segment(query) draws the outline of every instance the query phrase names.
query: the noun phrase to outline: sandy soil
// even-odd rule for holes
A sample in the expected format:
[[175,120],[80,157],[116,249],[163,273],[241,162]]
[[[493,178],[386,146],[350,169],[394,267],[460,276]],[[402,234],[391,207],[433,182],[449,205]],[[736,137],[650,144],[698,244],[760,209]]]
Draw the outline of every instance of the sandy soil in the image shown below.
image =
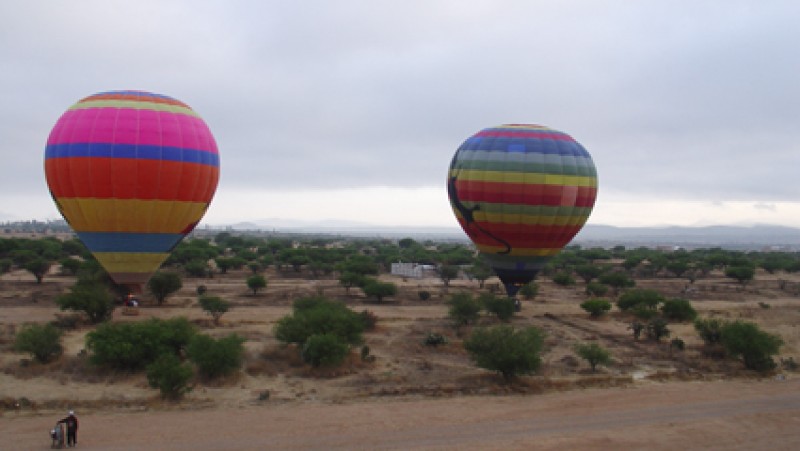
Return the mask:
[[[50,321],[65,314],[58,311],[52,300],[73,283],[71,279],[52,275],[39,284],[21,270],[0,277],[0,449],[42,449],[49,446],[47,432],[69,407],[77,410],[81,419],[80,448],[91,449],[431,449],[800,449],[800,380],[795,372],[783,371],[761,377],[744,370],[738,361],[708,358],[690,323],[671,324],[672,336],[685,340],[687,351],[674,352],[665,344],[633,340],[628,329],[630,318],[615,312],[600,320],[591,319],[577,306],[585,297],[580,286],[564,288],[542,279],[536,300],[523,302],[523,311],[512,320],[514,326],[536,325],[548,333],[541,371],[510,384],[472,364],[460,344],[470,329],[455,330],[447,319],[446,292],[437,279],[407,280],[385,277],[401,286],[399,295],[381,304],[370,303],[356,290],[349,294],[332,279],[311,281],[297,274],[279,274],[270,270],[268,290],[255,296],[247,292],[244,271],[208,280],[185,279],[183,289],[162,306],[145,306],[135,318],[115,311],[114,322],[185,316],[207,334],[219,336],[234,332],[245,337],[248,356],[242,373],[217,383],[199,384],[179,405],[161,401],[142,374],[115,374],[92,369],[80,355],[90,325],[80,325],[64,334],[65,356],[48,366],[26,363],[26,356],[10,352],[14,331],[24,323]],[[752,320],[785,340],[780,357],[800,358],[800,276],[790,276],[788,287],[781,288],[777,277],[762,273],[745,289],[718,275],[697,281],[688,292],[682,279],[637,280],[637,286],[659,289],[664,295],[688,297],[703,316]],[[300,362],[294,349],[279,346],[271,332],[276,321],[289,312],[293,298],[318,292],[345,302],[356,311],[368,309],[378,317],[377,329],[364,335],[375,362],[361,362],[356,352],[344,366],[331,370],[312,370]],[[611,350],[615,361],[594,375],[571,351],[575,343],[594,341]],[[233,303],[233,308],[217,326],[197,307],[195,291],[199,283]],[[451,342],[435,349],[421,344],[428,332],[443,333]],[[448,290],[477,290],[477,283],[461,280]],[[432,300],[419,301],[418,290],[431,291]],[[484,316],[482,324],[496,324],[498,320]]]
[[[627,389],[596,389],[547,394],[533,397],[506,396],[336,404],[266,404],[260,407],[190,411],[160,411],[133,413],[97,413],[80,416],[79,446],[83,449],[112,450],[159,449],[174,450],[317,449],[571,449],[650,449],[655,450],[694,449],[758,449],[787,450],[800,448],[800,383],[799,379],[725,382],[651,383]],[[44,449],[47,445],[46,431],[52,426],[53,417],[5,417],[0,424],[0,433],[6,445],[13,443],[12,449]]]

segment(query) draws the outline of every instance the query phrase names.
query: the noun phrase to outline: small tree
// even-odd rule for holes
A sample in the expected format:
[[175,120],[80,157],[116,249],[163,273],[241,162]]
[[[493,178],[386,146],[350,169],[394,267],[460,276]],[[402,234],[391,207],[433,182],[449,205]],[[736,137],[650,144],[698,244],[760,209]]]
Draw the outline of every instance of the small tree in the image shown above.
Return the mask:
[[559,285],[564,286],[568,286],[575,285],[576,282],[573,276],[568,272],[563,271],[556,274],[552,277],[553,282]]
[[44,276],[46,275],[50,268],[51,264],[50,262],[40,257],[37,257],[29,261],[24,264],[24,269],[28,271],[33,274],[36,279],[37,284],[41,284]]
[[580,307],[588,313],[595,318],[599,318],[611,309],[611,304],[609,300],[603,299],[599,299],[595,298],[586,301],[580,304]]
[[184,269],[189,276],[194,277],[208,277],[211,273],[210,268],[206,262],[201,260],[193,260],[188,262],[184,264]]
[[159,305],[162,305],[167,297],[176,292],[182,288],[182,282],[180,277],[177,273],[171,272],[157,272],[147,281],[147,289],[156,299]]
[[193,375],[193,370],[188,364],[182,363],[178,357],[172,354],[162,354],[152,363],[146,367],[146,372],[148,383],[150,387],[159,389],[162,398],[172,400],[179,400],[186,393],[192,389],[188,384]]
[[660,303],[663,302],[663,296],[657,291],[649,289],[633,289],[621,295],[617,302],[617,306],[620,310],[625,311],[632,310],[637,307],[641,307],[647,309],[655,311]]
[[692,306],[689,300],[677,298],[665,300],[661,308],[662,314],[666,319],[674,321],[693,321],[697,316],[697,312]]
[[723,320],[716,318],[708,318],[706,319],[697,319],[694,323],[694,327],[698,334],[704,342],[706,346],[713,346],[720,343],[721,339],[721,334],[723,326],[726,324]]
[[723,325],[721,332],[721,342],[725,349],[732,357],[741,358],[746,368],[759,371],[773,370],[776,366],[772,356],[778,353],[783,341],[779,336],[762,331],[755,323],[739,321],[735,321]]
[[43,325],[31,324],[23,327],[16,335],[13,349],[18,352],[22,352],[30,354],[35,360],[41,363],[46,363],[54,359],[62,354],[63,348],[60,343],[61,332],[58,328],[51,324]]
[[458,277],[459,270],[458,266],[450,265],[441,265],[438,269],[438,273],[439,277],[442,281],[445,287],[449,287],[450,281]]
[[478,366],[487,370],[499,372],[507,382],[520,374],[527,374],[535,372],[541,364],[540,354],[543,348],[544,340],[544,332],[534,327],[529,327],[518,331],[509,325],[502,325],[489,328],[476,328],[471,335],[464,343],[464,347]]
[[230,303],[217,296],[204,296],[199,297],[199,303],[203,311],[212,316],[215,325],[218,325],[222,315],[228,311],[230,307]]
[[754,278],[755,274],[755,267],[748,265],[739,265],[737,266],[731,266],[725,269],[725,276],[737,280],[743,287]]
[[576,344],[574,350],[577,355],[585,360],[590,364],[592,373],[596,373],[596,367],[598,364],[603,365],[607,365],[611,360],[611,356],[610,352],[596,343],[589,344]]
[[110,318],[113,312],[114,306],[114,297],[105,286],[99,283],[90,283],[79,283],[70,288],[70,292],[62,295],[56,298],[56,303],[61,310],[71,310],[85,313],[93,324],[97,324]]
[[575,269],[575,273],[584,280],[585,283],[588,284],[603,273],[603,268],[599,266],[592,264],[584,264],[578,265]]
[[606,295],[608,291],[608,286],[598,282],[589,282],[586,286],[585,291],[587,295],[595,297],[601,297]]
[[533,299],[537,296],[539,289],[539,285],[535,282],[530,282],[520,287],[519,293],[524,299],[529,300]]
[[354,272],[344,271],[346,272],[342,272],[339,278],[339,282],[346,290],[347,295],[351,287],[356,286],[362,286],[365,282],[365,276]]
[[493,313],[502,321],[507,322],[513,316],[515,309],[515,303],[514,299],[506,297],[493,295],[489,293],[484,293],[479,296],[479,301],[485,308],[488,312]]
[[618,294],[621,289],[635,286],[635,281],[626,273],[618,271],[613,271],[615,272],[605,273],[598,277],[598,281],[603,284],[610,286],[614,291],[614,295]]
[[384,297],[392,296],[397,293],[397,287],[394,283],[388,282],[381,282],[377,280],[371,280],[362,287],[365,295],[375,298],[378,302],[382,302]]
[[457,327],[475,322],[479,317],[482,306],[480,302],[476,300],[468,293],[457,293],[452,296],[448,302],[450,306],[449,315],[455,322]]
[[200,334],[193,337],[187,348],[187,354],[190,360],[197,365],[199,374],[206,379],[213,379],[233,373],[241,367],[244,355],[244,338],[234,334],[218,339],[205,335]]
[[76,275],[81,265],[81,261],[71,257],[67,257],[60,260],[61,273],[65,275]]
[[348,354],[350,349],[348,344],[337,335],[328,333],[328,334],[312,335],[307,339],[302,348],[302,356],[305,362],[310,364],[314,367],[327,366],[335,366],[341,364]]
[[267,281],[264,276],[259,274],[255,274],[248,277],[246,281],[248,288],[253,291],[253,296],[257,295],[258,290],[267,287]]
[[668,323],[662,318],[653,318],[648,322],[647,327],[647,337],[659,343],[662,338],[669,337],[670,333],[671,333],[668,327]]
[[310,336],[331,333],[337,335],[349,344],[359,344],[362,340],[362,334],[365,328],[365,323],[363,317],[340,303],[331,301],[321,297],[313,297],[296,300],[294,304],[294,312],[278,320],[274,329],[276,338],[283,343],[296,343],[302,345]]

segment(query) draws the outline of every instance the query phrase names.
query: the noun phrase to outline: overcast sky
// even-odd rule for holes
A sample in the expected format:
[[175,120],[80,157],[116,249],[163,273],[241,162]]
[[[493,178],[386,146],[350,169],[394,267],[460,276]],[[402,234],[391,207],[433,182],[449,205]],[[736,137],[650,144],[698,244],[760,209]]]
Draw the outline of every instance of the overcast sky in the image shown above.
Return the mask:
[[592,154],[599,175],[599,195],[590,223],[624,226],[770,223],[800,226],[800,1],[601,1],[470,1],[160,1],[50,1],[0,2],[0,220],[59,218],[44,181],[43,162],[45,140],[58,117],[79,99],[102,90],[137,89],[169,95],[188,103],[205,119],[217,140],[221,158],[221,184],[203,223],[213,225],[275,218],[305,220],[336,219],[383,225],[456,226],[446,195],[445,182],[449,161],[462,141],[482,128],[507,123],[538,123],[569,133]]

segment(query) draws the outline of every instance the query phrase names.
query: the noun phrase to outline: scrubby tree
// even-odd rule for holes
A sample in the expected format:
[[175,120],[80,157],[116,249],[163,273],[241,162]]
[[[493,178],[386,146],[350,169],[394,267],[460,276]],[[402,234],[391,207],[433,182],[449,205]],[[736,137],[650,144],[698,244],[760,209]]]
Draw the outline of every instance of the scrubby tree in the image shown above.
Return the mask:
[[81,265],[80,261],[74,258],[70,257],[62,258],[59,263],[61,268],[61,273],[65,275],[76,275]]
[[671,331],[669,330],[667,321],[662,318],[658,317],[650,320],[647,324],[646,329],[648,338],[655,341],[660,342],[662,338],[665,338],[670,336]]
[[611,360],[611,355],[609,351],[596,343],[584,344],[577,344],[574,349],[576,354],[585,360],[590,364],[592,373],[596,373],[596,365],[607,365]]
[[194,277],[205,277],[210,276],[211,272],[207,262],[202,260],[192,260],[184,263],[184,269],[189,276]]
[[583,264],[575,267],[575,273],[584,280],[585,283],[588,284],[593,280],[598,277],[603,273],[603,268],[600,266],[588,263],[589,264]]
[[458,266],[450,265],[441,265],[438,269],[438,273],[439,277],[442,281],[445,287],[449,287],[451,281],[458,277],[459,270]]
[[39,257],[37,257],[29,261],[24,264],[24,269],[33,274],[36,280],[37,284],[40,284],[50,268],[51,264],[49,261]]
[[737,266],[730,266],[725,269],[725,276],[736,280],[743,286],[745,285],[753,279],[755,275],[755,268],[750,265],[739,265]]
[[390,296],[394,296],[397,292],[397,288],[396,284],[389,282],[383,282],[373,279],[366,282],[362,288],[365,294],[366,295],[375,298],[378,302],[382,302],[383,298]]
[[259,289],[267,288],[267,282],[266,278],[262,275],[258,274],[255,274],[248,277],[246,281],[248,288],[252,291],[254,296],[256,295]]
[[609,286],[614,290],[614,295],[618,294],[621,289],[635,286],[634,280],[626,273],[618,271],[606,273],[598,277],[599,282]]
[[622,294],[617,301],[617,306],[620,310],[625,311],[633,310],[636,308],[640,308],[655,311],[659,304],[663,302],[664,298],[658,291],[650,289],[641,289],[633,289]]
[[217,296],[206,296],[204,295],[199,297],[199,303],[203,311],[212,316],[214,324],[218,325],[221,317],[230,309],[230,303]]
[[482,306],[480,301],[475,299],[470,293],[458,293],[453,295],[448,301],[450,307],[448,313],[451,319],[455,321],[457,327],[473,323],[478,320]]
[[487,312],[495,314],[499,320],[506,322],[511,319],[516,308],[514,299],[504,296],[498,296],[488,293],[484,293],[479,296],[478,302],[483,305]]
[[236,334],[231,334],[225,337],[217,339],[201,334],[194,336],[187,347],[187,354],[189,358],[197,367],[199,375],[207,379],[213,379],[233,373],[241,367],[244,355],[244,339]]
[[585,293],[590,296],[596,297],[600,297],[605,296],[608,292],[608,286],[598,282],[589,282],[586,286]]
[[723,320],[716,318],[707,318],[705,319],[698,319],[694,321],[694,327],[700,337],[704,342],[706,346],[712,346],[720,343],[722,328],[727,323]]
[[189,382],[193,376],[193,370],[188,364],[182,363],[178,357],[172,354],[161,354],[155,361],[146,367],[146,376],[150,387],[159,389],[162,398],[170,400],[179,400],[193,388],[189,386]]
[[539,285],[533,281],[526,284],[521,287],[518,293],[526,300],[530,300],[534,299],[537,295],[539,290]]
[[35,360],[41,363],[46,363],[56,358],[62,354],[63,348],[60,342],[61,332],[58,328],[51,324],[44,325],[34,324],[24,326],[20,331],[16,333],[13,349],[16,351],[30,354]]
[[112,315],[114,307],[114,297],[103,284],[95,282],[80,282],[70,288],[68,293],[61,295],[56,298],[56,303],[61,310],[70,310],[85,313],[92,323],[96,324],[109,319]]
[[283,343],[294,343],[302,345],[310,336],[315,335],[331,333],[340,337],[346,342],[352,345],[361,343],[365,324],[361,316],[342,304],[322,297],[307,297],[295,301],[292,314],[279,319],[274,329],[276,338]]
[[485,281],[492,277],[493,273],[490,267],[485,263],[481,260],[477,260],[473,265],[468,268],[465,272],[467,276],[478,281],[479,283],[479,289],[484,289]]
[[156,360],[161,354],[168,354],[179,355],[186,347],[196,333],[194,326],[186,318],[180,317],[167,320],[151,319],[140,322],[111,322],[102,324],[93,331],[89,332],[86,337],[86,347],[89,351],[90,362],[99,365],[122,370],[131,371],[140,370]]
[[553,282],[559,285],[564,286],[568,286],[575,285],[575,279],[570,273],[565,271],[561,271],[556,274],[552,277]]
[[588,313],[594,318],[598,318],[605,314],[611,309],[611,302],[605,299],[594,298],[586,301],[580,304],[580,307]]
[[543,348],[545,334],[534,326],[519,330],[507,325],[501,325],[488,328],[478,328],[474,330],[469,338],[464,341],[464,347],[476,365],[482,368],[500,373],[507,382],[518,375],[534,373],[541,364],[540,354]]
[[692,321],[697,317],[697,313],[688,299],[674,298],[665,301],[661,307],[662,315],[667,319],[673,321]]
[[159,305],[162,305],[167,297],[175,293],[182,288],[182,281],[179,275],[173,272],[164,272],[158,271],[147,281],[147,289],[156,299]]
[[348,343],[338,336],[333,333],[314,335],[310,336],[303,345],[302,350],[302,356],[305,362],[310,364],[314,367],[327,366],[336,366],[343,362],[350,351]]
[[339,283],[345,288],[347,294],[349,294],[350,288],[354,286],[363,286],[366,280],[364,275],[352,272],[341,272],[339,279]]
[[778,353],[783,341],[778,335],[768,333],[760,329],[755,323],[740,321],[735,321],[726,324],[722,327],[720,341],[729,355],[736,358],[741,358],[746,368],[759,371],[771,370],[776,366],[771,356]]

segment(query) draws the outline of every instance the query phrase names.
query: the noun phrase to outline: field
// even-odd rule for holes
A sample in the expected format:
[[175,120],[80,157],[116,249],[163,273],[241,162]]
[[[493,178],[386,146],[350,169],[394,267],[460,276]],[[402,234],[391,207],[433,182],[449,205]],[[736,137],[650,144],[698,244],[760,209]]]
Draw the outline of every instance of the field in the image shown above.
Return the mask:
[[[255,296],[246,288],[244,271],[234,271],[208,279],[184,278],[184,287],[160,308],[146,301],[138,316],[123,316],[117,308],[113,321],[139,321],[152,317],[186,316],[204,332],[218,337],[234,332],[245,337],[248,357],[240,374],[210,385],[198,383],[181,403],[163,402],[141,374],[110,373],[92,368],[81,353],[89,326],[79,324],[64,335],[65,353],[60,360],[46,365],[30,363],[25,355],[10,352],[14,333],[24,322],[71,321],[52,301],[75,280],[51,274],[39,285],[23,270],[5,274],[0,281],[0,436],[17,435],[31,449],[47,445],[45,432],[69,407],[78,411],[82,420],[82,447],[101,449],[136,449],[155,440],[170,449],[257,449],[262,442],[281,448],[394,449],[398,448],[473,449],[529,448],[533,442],[545,447],[613,449],[629,445],[668,449],[681,442],[683,447],[712,448],[726,444],[791,449],[800,442],[800,402],[796,373],[781,368],[765,376],[745,370],[739,361],[705,356],[701,342],[690,323],[670,324],[671,337],[685,340],[686,350],[674,350],[665,342],[634,340],[628,327],[632,318],[615,311],[599,319],[592,319],[578,306],[585,298],[582,284],[564,288],[540,277],[540,291],[510,322],[515,326],[534,325],[548,332],[541,371],[508,384],[497,375],[475,367],[460,343],[471,331],[466,327],[456,330],[447,316],[446,297],[459,290],[478,292],[478,282],[456,279],[446,291],[437,278],[416,279],[381,276],[399,285],[399,294],[377,304],[354,288],[348,295],[335,279],[308,280],[304,273],[266,271],[269,287]],[[637,280],[637,287],[655,288],[667,296],[689,298],[701,315],[752,321],[785,340],[779,358],[800,358],[800,277],[795,275],[759,273],[745,288],[715,272],[688,287],[685,279],[663,277]],[[279,345],[272,332],[276,320],[290,312],[292,299],[315,293],[341,300],[357,311],[369,310],[379,318],[376,329],[364,335],[375,361],[362,361],[356,348],[346,363],[335,369],[313,369],[303,364],[295,349]],[[200,284],[234,304],[217,327],[197,305],[196,287]],[[596,341],[613,353],[613,363],[593,374],[586,363],[575,356],[573,345]],[[422,344],[429,332],[444,334],[450,342],[437,348]],[[211,432],[192,432],[192,424],[214,424]],[[123,422],[130,425],[114,435],[111,425]],[[420,289],[433,293],[428,301],[419,300]],[[498,320],[484,315],[480,324],[497,324]],[[244,428],[244,424],[259,424],[258,429]]]

